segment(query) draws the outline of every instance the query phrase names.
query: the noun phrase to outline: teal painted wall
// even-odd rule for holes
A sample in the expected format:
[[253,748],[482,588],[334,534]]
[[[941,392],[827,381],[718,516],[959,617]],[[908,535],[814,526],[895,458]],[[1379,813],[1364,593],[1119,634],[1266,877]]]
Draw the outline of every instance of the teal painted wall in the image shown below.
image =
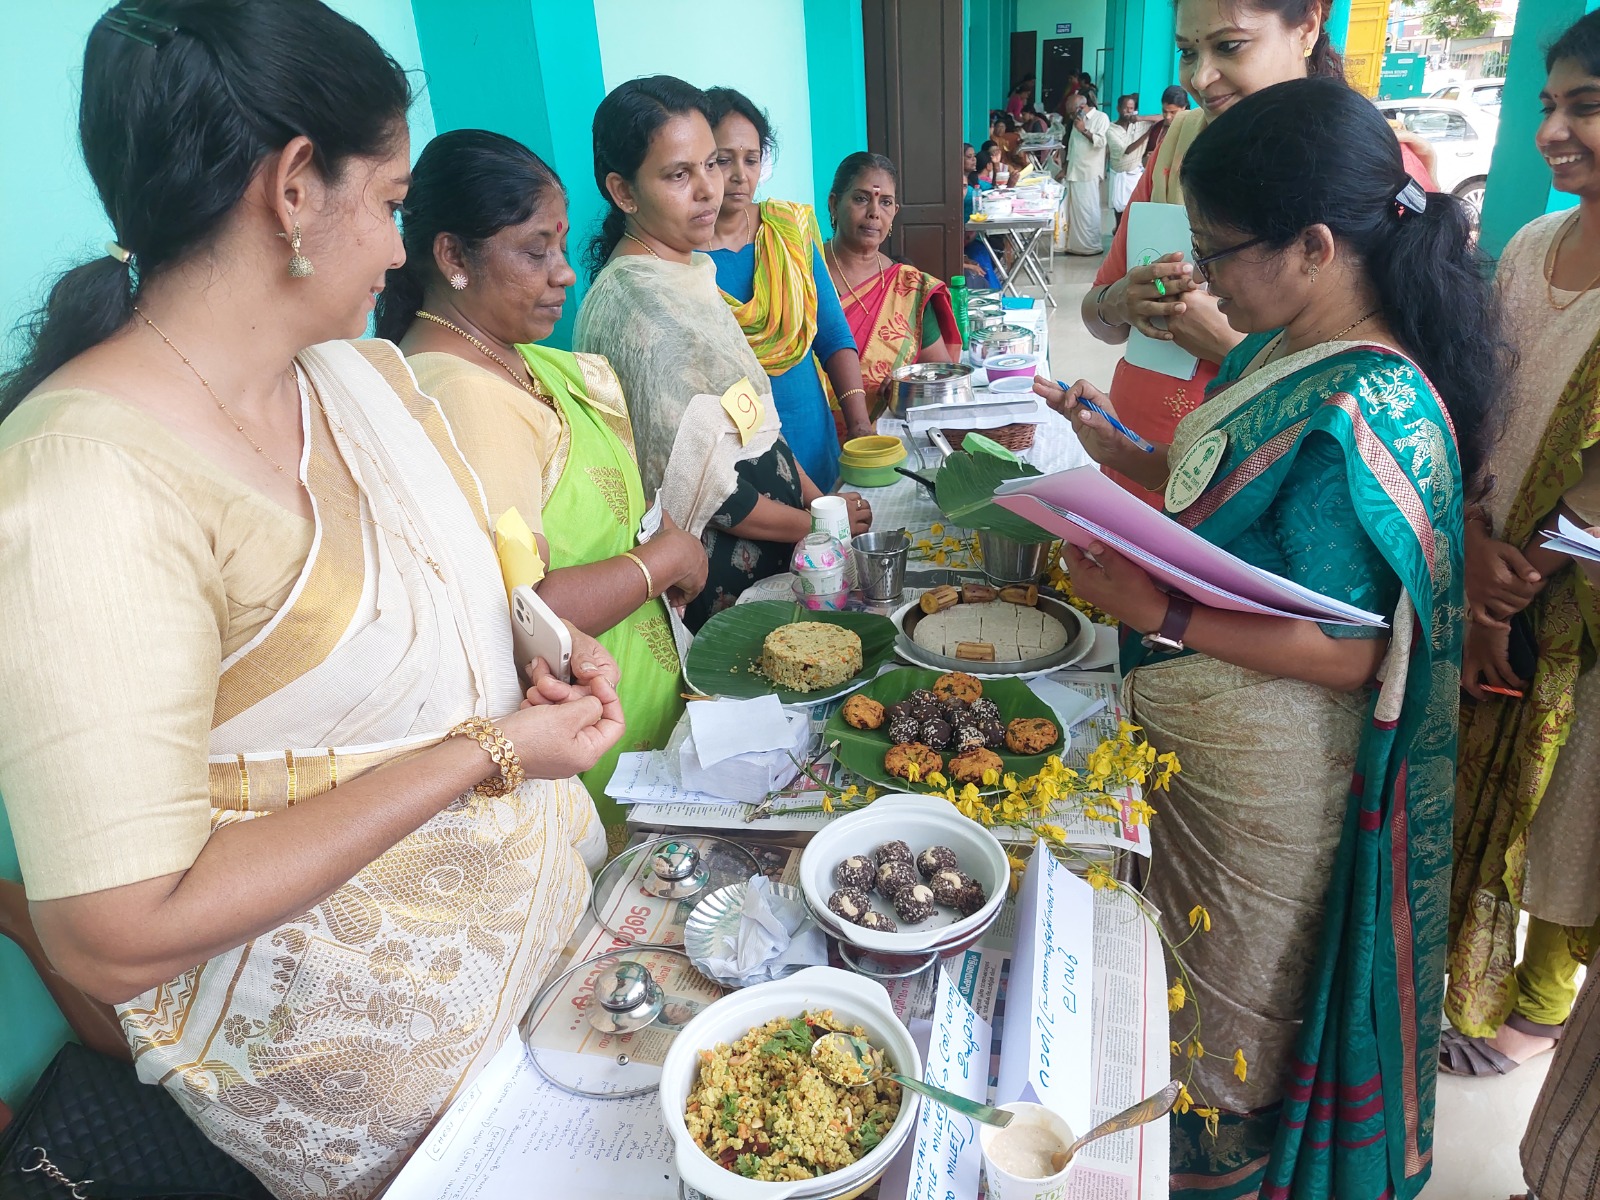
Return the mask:
[[804,0],[807,76],[810,104],[812,157],[813,203],[822,226],[827,227],[827,199],[832,177],[840,161],[850,153],[867,148],[864,51],[860,0]]
[[1533,141],[1542,116],[1537,97],[1545,82],[1544,52],[1549,43],[1585,13],[1600,8],[1600,0],[1524,0],[1518,9],[1506,79],[1505,96],[1485,198],[1480,241],[1487,253],[1496,257],[1515,233],[1528,222],[1549,211],[1557,211],[1574,205],[1577,199],[1549,187],[1550,172]]
[[756,5],[733,0],[603,0],[594,6],[605,86],[608,90],[630,79],[659,73],[674,74],[700,87],[731,86],[743,92],[767,113],[779,143],[772,176],[759,194],[776,198],[810,200],[815,194],[813,181],[811,89],[808,67],[805,6],[801,0],[764,0]]
[[[1058,36],[1083,39],[1083,70],[1090,72],[1099,84],[1104,81],[1109,54],[1099,57],[1097,51],[1108,46],[1107,9],[1106,0],[1016,0],[1014,29],[1022,32],[1033,30],[1037,34],[1035,72],[1039,73],[1042,61],[1044,43]],[[1069,34],[1057,35],[1054,28],[1058,22],[1070,22],[1073,28]],[[1114,103],[1114,98],[1101,95],[1102,108]],[[1009,88],[1011,80],[1007,80],[1005,87]]]
[[966,25],[964,87],[964,139],[977,147],[988,138],[988,115],[991,109],[1003,107],[1012,81],[1009,77],[1009,38],[1015,27],[1017,0],[966,0]]
[[1142,113],[1157,113],[1161,94],[1167,86],[1179,82],[1174,39],[1175,16],[1171,0],[1107,0],[1107,39],[1111,45],[1102,107],[1113,114],[1117,96],[1131,92],[1138,95]]

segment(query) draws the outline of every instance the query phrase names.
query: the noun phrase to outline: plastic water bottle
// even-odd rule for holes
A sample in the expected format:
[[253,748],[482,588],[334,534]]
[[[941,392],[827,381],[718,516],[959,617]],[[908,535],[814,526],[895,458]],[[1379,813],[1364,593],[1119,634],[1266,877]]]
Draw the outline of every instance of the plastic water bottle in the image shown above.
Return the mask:
[[960,334],[963,351],[968,348],[970,339],[969,330],[968,291],[964,274],[953,274],[950,279],[950,287],[955,318]]

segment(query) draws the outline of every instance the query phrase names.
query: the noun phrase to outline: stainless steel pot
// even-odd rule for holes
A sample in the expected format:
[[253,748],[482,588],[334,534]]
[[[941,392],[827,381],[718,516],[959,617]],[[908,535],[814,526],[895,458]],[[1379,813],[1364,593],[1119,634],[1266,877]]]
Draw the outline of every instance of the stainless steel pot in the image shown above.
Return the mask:
[[1000,304],[1002,300],[1002,293],[999,289],[987,288],[970,288],[967,292],[969,307],[974,304],[989,303]]
[[898,368],[892,374],[888,390],[890,412],[902,417],[909,407],[917,405],[970,401],[974,398],[971,382],[972,368],[963,364],[945,363],[918,363]]
[[1031,354],[1036,350],[1033,332],[1020,326],[1002,324],[971,332],[969,345],[972,359],[980,365],[995,357],[1018,354]]
[[974,331],[990,329],[1005,323],[1004,312],[997,306],[992,307],[974,307],[970,309],[968,319],[969,331]]
[[979,530],[977,534],[984,575],[994,584],[1032,583],[1041,577],[1046,567],[1049,543],[1022,543],[1000,534]]

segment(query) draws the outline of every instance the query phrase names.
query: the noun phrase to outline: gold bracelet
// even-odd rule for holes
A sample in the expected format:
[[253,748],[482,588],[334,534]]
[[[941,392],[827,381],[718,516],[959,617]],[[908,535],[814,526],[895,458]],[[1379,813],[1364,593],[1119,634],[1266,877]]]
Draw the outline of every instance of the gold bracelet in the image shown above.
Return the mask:
[[490,758],[501,774],[497,781],[485,780],[472,788],[473,795],[487,798],[497,798],[509,794],[522,784],[526,777],[514,745],[495,724],[483,718],[474,716],[463,721],[448,732],[447,739],[463,736],[471,736]]
[[841,401],[850,396],[859,394],[865,398],[866,393],[864,388],[852,388],[839,395],[837,398]]
[[642,558],[631,552],[624,552],[622,556],[633,561],[644,575],[647,593],[646,597],[647,601],[654,599],[656,594],[652,574]]

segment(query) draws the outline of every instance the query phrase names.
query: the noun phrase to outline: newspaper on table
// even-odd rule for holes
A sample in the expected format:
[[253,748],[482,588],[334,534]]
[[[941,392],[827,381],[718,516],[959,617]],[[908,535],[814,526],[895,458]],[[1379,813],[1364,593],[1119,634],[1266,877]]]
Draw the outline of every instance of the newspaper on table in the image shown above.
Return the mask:
[[[520,1037],[507,1042],[429,1134],[386,1193],[386,1200],[523,1200],[531,1194],[590,1200],[626,1195],[635,1200],[679,1200],[679,1183],[657,1095],[608,1100],[573,1095],[558,1088],[536,1070]],[[1091,1011],[1090,1123],[1103,1120],[1162,1087],[1170,1077],[1165,967],[1159,937],[1134,900],[1116,890],[1093,892],[1093,969]],[[902,1019],[930,1021],[929,1036],[960,1040],[967,1020],[948,995],[942,1013],[937,1002],[943,989],[960,998],[977,1020],[990,1023],[986,1091],[993,1098],[1006,1023],[1012,943],[1017,934],[1017,905],[1009,901],[981,942],[914,980],[889,983],[890,998]],[[1162,1120],[1102,1139],[1085,1148],[1068,1191],[1069,1200],[1166,1200],[1169,1126]],[[932,1146],[919,1131],[878,1189],[878,1200],[908,1200],[912,1165]],[[601,1064],[605,1053],[547,1018],[533,1021],[536,1042],[566,1039]],[[610,948],[613,936],[590,928],[574,946],[572,962]],[[779,866],[775,847],[767,849],[764,865],[787,879],[799,855],[790,848]],[[666,911],[642,920],[651,937],[671,928]],[[940,1193],[938,1200],[978,1200],[981,1191]],[[956,1144],[945,1127],[945,1149]],[[678,995],[687,1004],[699,997]]]

